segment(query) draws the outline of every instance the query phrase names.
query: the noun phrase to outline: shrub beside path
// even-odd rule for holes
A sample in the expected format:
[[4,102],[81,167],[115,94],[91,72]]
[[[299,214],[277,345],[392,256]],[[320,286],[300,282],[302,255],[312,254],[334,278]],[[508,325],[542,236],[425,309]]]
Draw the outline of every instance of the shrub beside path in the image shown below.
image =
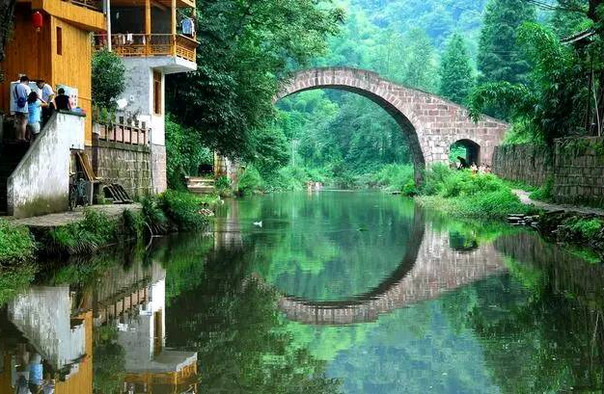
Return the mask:
[[542,209],[548,212],[559,211],[574,212],[587,215],[593,215],[604,216],[604,209],[577,206],[565,204],[556,204],[533,200],[530,197],[530,192],[522,190],[513,190],[514,193],[519,197],[520,201],[524,204],[530,205],[531,204],[540,209]]

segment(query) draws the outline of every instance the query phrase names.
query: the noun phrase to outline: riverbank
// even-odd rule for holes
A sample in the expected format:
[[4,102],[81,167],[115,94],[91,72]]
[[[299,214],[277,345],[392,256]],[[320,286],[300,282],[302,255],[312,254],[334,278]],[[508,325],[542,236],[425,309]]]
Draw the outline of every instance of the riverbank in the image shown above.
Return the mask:
[[175,232],[198,230],[208,225],[207,208],[218,202],[219,196],[199,196],[187,193],[168,191],[157,196],[144,197],[140,203],[127,205],[113,205],[89,207],[75,211],[17,220],[0,219],[0,268],[33,262],[41,257],[66,256],[89,254],[111,245],[135,242],[147,237]]
[[604,209],[569,205],[570,204],[557,204],[533,200],[530,196],[528,192],[521,190],[514,190],[515,194],[519,197],[522,203],[532,205],[539,208],[543,213],[537,216],[533,220],[533,225],[540,233],[543,237],[552,242],[586,248],[598,255],[598,262],[604,261]]

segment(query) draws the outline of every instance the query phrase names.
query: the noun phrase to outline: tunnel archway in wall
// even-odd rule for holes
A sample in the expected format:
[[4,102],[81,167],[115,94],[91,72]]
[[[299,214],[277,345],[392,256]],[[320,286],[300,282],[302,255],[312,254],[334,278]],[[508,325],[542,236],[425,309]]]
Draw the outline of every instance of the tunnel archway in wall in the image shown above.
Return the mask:
[[451,145],[449,154],[451,162],[458,162],[458,157],[464,158],[468,166],[475,164],[480,167],[481,163],[481,150],[480,146],[475,142],[470,140],[464,139],[465,140],[460,140]]
[[478,159],[484,164],[491,164],[495,146],[499,144],[508,128],[507,123],[487,117],[475,123],[469,118],[467,109],[438,96],[399,85],[389,81],[370,71],[341,67],[336,68],[320,68],[301,71],[282,83],[280,91],[274,99],[275,103],[283,98],[303,91],[319,89],[337,89],[355,93],[367,98],[378,104],[392,116],[407,137],[412,160],[414,164],[416,181],[420,183],[424,167],[430,163],[448,163],[450,146],[457,141],[470,141],[479,146]]

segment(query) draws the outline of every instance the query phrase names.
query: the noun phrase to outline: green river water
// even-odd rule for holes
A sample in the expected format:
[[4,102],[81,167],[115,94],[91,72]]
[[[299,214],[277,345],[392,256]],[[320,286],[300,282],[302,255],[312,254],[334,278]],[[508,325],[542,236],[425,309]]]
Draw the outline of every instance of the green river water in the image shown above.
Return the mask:
[[411,200],[376,192],[325,192],[313,194],[287,193],[228,201],[219,208],[210,232],[165,237],[127,251],[106,251],[91,259],[47,263],[31,284],[11,295],[0,309],[0,393],[11,393],[26,379],[31,390],[46,386],[54,379],[55,393],[390,393],[495,393],[600,392],[604,389],[604,266],[583,260],[580,254],[544,242],[532,231],[497,224],[463,223],[421,209]]

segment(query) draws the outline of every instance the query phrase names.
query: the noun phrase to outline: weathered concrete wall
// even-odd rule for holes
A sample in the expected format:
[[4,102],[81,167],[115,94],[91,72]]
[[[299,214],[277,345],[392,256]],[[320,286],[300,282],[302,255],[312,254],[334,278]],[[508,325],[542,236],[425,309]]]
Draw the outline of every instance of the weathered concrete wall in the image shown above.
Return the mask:
[[166,147],[162,145],[151,144],[151,169],[153,181],[153,193],[161,193],[167,190],[167,177],[166,173],[167,165]]
[[65,211],[68,206],[69,182],[69,167],[72,148],[83,148],[85,118],[77,115],[58,113],[43,130],[8,180],[8,211],[10,215],[20,218]]
[[515,181],[521,181],[534,186],[542,186],[553,173],[553,157],[548,153],[547,148],[531,144],[522,144],[518,145],[506,145],[496,147],[493,158],[493,172],[497,175],[505,179]]
[[556,141],[554,179],[554,199],[560,203],[578,203],[591,205],[595,204],[599,205],[604,204],[604,137],[588,137],[584,138],[561,139]]
[[93,162],[94,171],[98,177],[109,183],[117,183],[123,186],[130,196],[134,198],[140,197],[151,194],[153,190],[152,184],[151,163],[151,150],[148,146],[138,145],[131,145],[117,142],[95,141],[94,146],[89,148]]

